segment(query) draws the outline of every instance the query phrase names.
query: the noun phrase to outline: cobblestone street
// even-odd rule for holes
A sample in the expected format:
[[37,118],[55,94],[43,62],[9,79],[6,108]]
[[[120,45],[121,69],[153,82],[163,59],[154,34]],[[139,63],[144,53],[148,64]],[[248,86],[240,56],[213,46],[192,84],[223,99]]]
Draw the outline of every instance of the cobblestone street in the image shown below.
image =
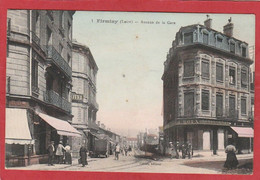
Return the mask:
[[225,156],[213,156],[195,157],[191,159],[173,159],[162,157],[155,160],[136,156],[124,156],[120,155],[119,160],[115,160],[114,156],[112,155],[107,158],[88,158],[88,164],[86,167],[82,167],[78,162],[77,159],[74,159],[72,165],[64,164],[55,164],[55,166],[49,166],[46,164],[41,164],[33,165],[25,167],[13,168],[8,169],[31,170],[35,170],[74,171],[88,171],[117,172],[136,172],[159,173],[174,173],[207,174],[251,174],[253,169],[243,168],[243,164],[245,166],[248,164],[252,163],[253,154],[246,154],[244,155],[238,155],[239,164],[238,169],[232,170],[227,170],[222,167],[225,161]]

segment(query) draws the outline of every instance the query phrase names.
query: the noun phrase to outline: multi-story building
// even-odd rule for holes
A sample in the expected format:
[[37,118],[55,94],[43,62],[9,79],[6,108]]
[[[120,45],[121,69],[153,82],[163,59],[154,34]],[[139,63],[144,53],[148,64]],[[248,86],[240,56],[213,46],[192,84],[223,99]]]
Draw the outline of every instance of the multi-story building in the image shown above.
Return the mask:
[[126,140],[126,146],[128,147],[135,148],[139,147],[137,145],[137,137],[127,137]]
[[81,136],[79,132],[69,124],[72,120],[70,97],[72,74],[71,66],[72,48],[72,17],[75,11],[27,10],[8,10],[7,15],[7,40],[6,83],[6,147],[7,163],[12,161],[17,164],[22,165],[43,162],[50,141],[54,141],[56,146],[61,140],[65,144],[70,142],[71,136]]
[[73,84],[71,96],[72,100],[72,110],[73,118],[72,123],[74,127],[81,131],[85,135],[79,138],[74,137],[73,144],[73,153],[74,151],[77,156],[82,142],[86,144],[90,150],[93,146],[95,137],[95,133],[100,129],[96,123],[96,115],[99,107],[96,101],[96,79],[98,68],[90,50],[87,46],[81,44],[73,40],[72,68],[72,84]]
[[164,134],[166,143],[179,141],[183,143],[187,141],[191,142],[194,150],[213,150],[214,155],[219,150],[224,150],[225,146],[233,139],[239,151],[246,149],[250,151],[253,135],[253,122],[250,117],[251,107],[250,84],[249,78],[250,70],[250,66],[253,62],[249,57],[248,44],[232,36],[234,24],[229,19],[229,23],[224,26],[224,33],[211,29],[211,20],[209,17],[203,25],[197,24],[181,27],[174,40],[167,56],[167,59],[164,64],[165,69],[162,77],[163,83],[164,119]]

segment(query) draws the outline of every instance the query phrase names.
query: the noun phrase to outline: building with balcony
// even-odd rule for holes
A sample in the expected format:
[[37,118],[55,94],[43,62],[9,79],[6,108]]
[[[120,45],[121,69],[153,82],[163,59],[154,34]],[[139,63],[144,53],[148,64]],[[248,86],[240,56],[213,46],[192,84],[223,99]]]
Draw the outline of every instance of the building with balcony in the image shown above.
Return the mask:
[[[8,10],[7,15],[7,38],[6,83],[6,153],[8,156],[8,162],[15,162],[8,165],[23,165],[43,162],[46,160],[47,148],[51,140],[54,141],[56,146],[60,140],[65,144],[71,142],[71,136],[81,136],[80,132],[70,125],[72,119],[70,93],[72,86],[72,71],[71,67],[72,47],[72,18],[75,11],[27,10]],[[21,126],[24,127],[23,131],[19,130]]]
[[81,138],[74,137],[73,144],[73,150],[75,156],[78,155],[81,143],[86,143],[90,151],[93,146],[95,138],[95,134],[98,132],[99,128],[96,122],[96,118],[97,112],[99,107],[96,101],[96,79],[98,68],[90,50],[88,47],[73,40],[72,65],[72,84],[73,84],[71,96],[72,104],[72,112],[73,116],[72,122],[73,126],[84,134]]
[[164,64],[164,72],[162,77],[163,83],[163,97],[164,115],[163,119],[164,137],[166,143],[179,141],[183,143],[188,141],[192,143],[194,150],[201,150],[210,151],[214,154],[221,152],[233,139],[240,153],[244,150],[248,151],[252,150],[253,128],[253,123],[252,118],[250,118],[252,110],[250,90],[250,66],[253,62],[249,57],[248,44],[234,37],[233,32],[234,25],[230,20],[224,27],[224,33],[211,29],[211,20],[209,17],[204,23],[204,25],[196,24],[183,27],[176,33],[176,37],[172,44]]

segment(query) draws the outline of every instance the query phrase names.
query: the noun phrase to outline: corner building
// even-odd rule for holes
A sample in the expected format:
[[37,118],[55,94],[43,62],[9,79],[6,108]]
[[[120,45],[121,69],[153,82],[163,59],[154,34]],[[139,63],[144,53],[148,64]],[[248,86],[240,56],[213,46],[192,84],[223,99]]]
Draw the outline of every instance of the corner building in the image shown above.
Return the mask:
[[72,119],[71,108],[70,93],[72,86],[72,72],[71,68],[72,46],[72,24],[74,11],[30,10],[8,10],[7,15],[7,48],[6,71],[6,134],[5,138],[6,146],[6,166],[22,166],[30,164],[41,163],[46,162],[48,157],[47,152],[47,148],[51,141],[55,141],[55,147],[61,140],[65,146],[66,143],[71,144],[71,136],[82,136],[77,130],[70,125]]
[[72,82],[73,84],[71,96],[72,104],[72,115],[73,113],[72,125],[80,131],[84,135],[81,137],[73,137],[73,156],[75,157],[79,155],[79,150],[82,142],[87,146],[88,150],[92,150],[95,142],[95,134],[98,132],[99,128],[96,123],[96,119],[97,113],[99,106],[96,100],[96,80],[98,69],[98,67],[95,61],[89,48],[85,45],[79,43],[73,40],[72,73]]
[[249,58],[248,49],[248,44],[233,37],[233,31],[234,25],[229,19],[229,23],[224,26],[224,32],[222,33],[211,28],[211,24],[212,20],[208,18],[204,23],[204,25],[196,24],[180,28],[179,32],[177,32],[164,65],[164,72],[162,78],[163,82],[164,126],[164,138],[167,145],[170,141],[183,143],[188,141],[192,143],[194,150],[200,150],[211,151],[215,154],[225,148],[230,142],[232,138],[239,152],[250,152],[252,148],[253,132],[253,122],[251,117],[252,111],[251,106],[250,83],[250,65],[254,62]]

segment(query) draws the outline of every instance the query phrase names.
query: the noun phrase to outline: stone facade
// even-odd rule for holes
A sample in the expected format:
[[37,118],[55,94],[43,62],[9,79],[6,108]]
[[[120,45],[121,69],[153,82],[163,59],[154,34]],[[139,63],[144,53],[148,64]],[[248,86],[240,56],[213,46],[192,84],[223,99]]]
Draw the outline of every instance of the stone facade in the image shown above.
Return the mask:
[[[28,119],[32,137],[35,141],[31,154],[38,155],[46,154],[46,149],[51,140],[54,140],[56,145],[60,139],[65,143],[70,141],[68,137],[55,134],[54,129],[39,118],[35,112],[41,112],[60,119],[70,121],[72,120],[70,96],[72,75],[71,68],[72,46],[72,17],[75,11],[17,10],[8,10],[7,15],[7,40],[6,81],[6,106],[10,108],[24,108],[28,109]],[[35,163],[40,161],[36,158]]]
[[[214,154],[219,150],[223,150],[225,146],[229,143],[230,137],[235,138],[236,134],[231,130],[231,126],[252,127],[253,125],[252,119],[249,118],[252,113],[250,89],[250,66],[253,62],[249,57],[248,48],[248,44],[237,39],[231,36],[232,32],[221,33],[212,29],[205,23],[205,26],[199,24],[183,27],[178,32],[167,57],[164,73],[162,78],[164,83],[164,130],[166,142],[175,141],[181,141],[182,143],[187,141],[192,142],[194,149],[203,150],[213,150]],[[249,147],[249,139],[241,142],[236,138],[236,143],[241,145],[237,148],[241,150]],[[234,27],[232,23],[231,29]]]
[[73,43],[72,74],[72,78],[73,86],[71,95],[72,103],[72,110],[73,118],[72,122],[74,126],[80,131],[84,132],[83,138],[77,138],[75,137],[73,141],[74,147],[73,151],[76,155],[79,150],[81,143],[87,143],[89,148],[93,145],[92,141],[94,141],[94,137],[89,133],[91,124],[96,124],[96,116],[98,109],[98,105],[96,101],[96,79],[98,68],[92,55],[90,49],[86,46],[79,43],[75,41]]

